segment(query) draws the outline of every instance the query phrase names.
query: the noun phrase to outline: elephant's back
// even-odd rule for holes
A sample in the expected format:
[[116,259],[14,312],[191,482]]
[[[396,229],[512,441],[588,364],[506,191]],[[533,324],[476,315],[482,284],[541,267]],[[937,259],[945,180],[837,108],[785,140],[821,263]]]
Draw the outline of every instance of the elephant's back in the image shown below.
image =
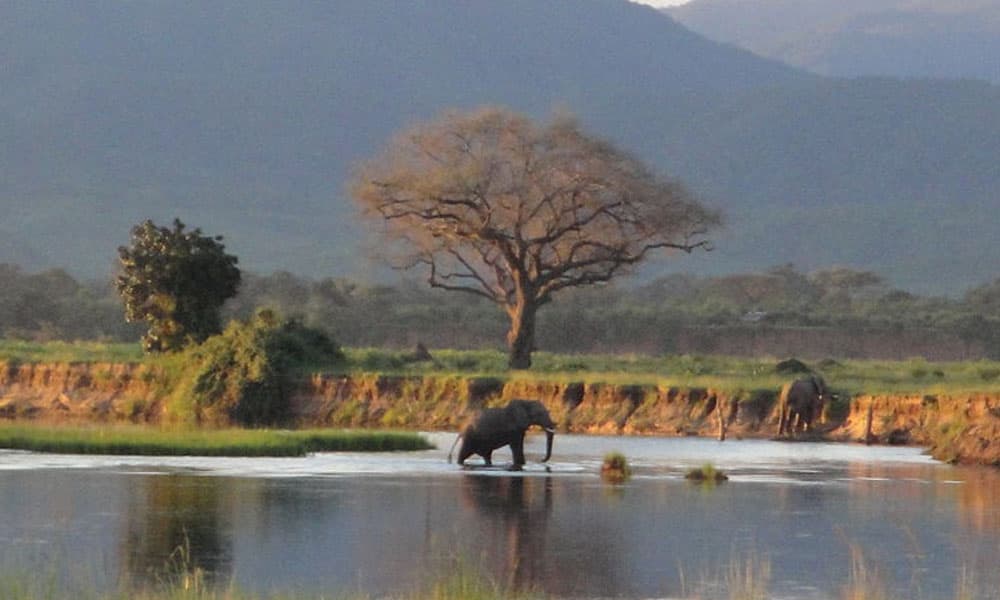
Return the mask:
[[816,395],[816,386],[813,379],[798,379],[787,384],[782,388],[782,398],[812,397]]
[[504,410],[499,408],[484,409],[478,416],[475,421],[476,425],[481,428],[489,428],[494,430],[506,428],[509,424],[510,418],[506,415]]

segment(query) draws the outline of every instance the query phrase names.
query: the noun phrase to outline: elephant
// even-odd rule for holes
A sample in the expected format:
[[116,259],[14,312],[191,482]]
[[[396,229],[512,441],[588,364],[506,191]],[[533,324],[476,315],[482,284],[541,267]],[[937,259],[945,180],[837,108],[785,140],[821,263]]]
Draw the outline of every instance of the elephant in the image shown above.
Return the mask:
[[452,451],[459,440],[462,440],[457,462],[462,466],[467,458],[473,454],[481,455],[487,466],[492,465],[492,451],[509,444],[512,452],[514,469],[520,469],[525,463],[523,444],[526,430],[533,425],[540,425],[546,432],[546,453],[541,462],[546,462],[551,456],[555,425],[543,404],[536,400],[513,399],[503,408],[491,408],[481,411],[456,439],[448,455],[448,461],[451,462]]
[[824,405],[830,395],[823,378],[818,375],[814,374],[806,378],[801,378],[783,386],[779,398],[779,407],[780,411],[778,435],[793,434],[799,430],[809,432],[822,415]]

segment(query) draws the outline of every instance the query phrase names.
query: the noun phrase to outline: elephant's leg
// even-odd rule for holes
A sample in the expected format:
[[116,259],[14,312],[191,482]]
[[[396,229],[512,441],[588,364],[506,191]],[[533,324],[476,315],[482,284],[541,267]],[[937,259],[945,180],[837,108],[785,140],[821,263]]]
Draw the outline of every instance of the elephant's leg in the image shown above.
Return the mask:
[[475,452],[472,445],[469,441],[468,436],[464,436],[462,440],[462,444],[458,455],[457,462],[458,465],[464,465],[464,461]]
[[515,434],[510,443],[510,447],[512,452],[514,465],[519,466],[526,464],[523,447],[525,434],[522,430],[519,434]]
[[481,454],[484,460],[486,466],[492,466],[492,454],[493,450],[484,450]]

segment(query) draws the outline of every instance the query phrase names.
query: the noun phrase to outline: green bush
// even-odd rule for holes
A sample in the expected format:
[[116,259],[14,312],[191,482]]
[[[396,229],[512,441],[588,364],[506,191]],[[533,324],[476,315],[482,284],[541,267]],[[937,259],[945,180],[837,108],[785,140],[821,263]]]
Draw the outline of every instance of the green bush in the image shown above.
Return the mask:
[[985,381],[991,381],[1000,378],[1000,368],[982,368],[978,370],[978,372],[980,378]]
[[[249,322],[232,321],[222,333],[184,352],[182,380],[176,389],[195,420],[200,423],[258,426],[283,423],[289,418],[289,399],[295,376],[307,367],[342,361],[344,356],[338,345],[324,333],[304,326],[298,321],[281,321],[271,310],[262,310]],[[186,410],[176,411],[184,415]]]

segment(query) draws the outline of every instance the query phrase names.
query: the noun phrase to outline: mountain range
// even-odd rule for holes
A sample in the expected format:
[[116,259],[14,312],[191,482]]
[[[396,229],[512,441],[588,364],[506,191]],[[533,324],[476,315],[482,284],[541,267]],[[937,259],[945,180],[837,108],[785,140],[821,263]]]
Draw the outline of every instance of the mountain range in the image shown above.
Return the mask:
[[730,43],[758,54],[826,75],[847,77],[881,75],[909,78],[970,78],[1000,83],[1000,0],[693,0],[685,4],[666,9],[667,13],[691,29],[717,41]]
[[997,276],[1000,194],[1000,87],[973,81],[826,78],[699,36],[655,9],[620,0],[411,0],[261,3],[135,0],[82,3],[0,3],[0,260],[32,268],[65,267],[83,276],[105,277],[113,270],[116,246],[127,243],[129,227],[148,217],[165,223],[174,217],[222,236],[245,268],[260,272],[283,269],[311,276],[370,276],[364,231],[344,188],[354,164],[375,154],[399,128],[451,109],[498,103],[540,118],[567,108],[589,129],[630,151],[664,173],[681,179],[726,214],[727,226],[716,234],[715,251],[649,267],[646,276],[672,269],[715,274],[764,268],[790,262],[806,269],[838,264],[877,271],[895,285],[921,292],[954,293]]

